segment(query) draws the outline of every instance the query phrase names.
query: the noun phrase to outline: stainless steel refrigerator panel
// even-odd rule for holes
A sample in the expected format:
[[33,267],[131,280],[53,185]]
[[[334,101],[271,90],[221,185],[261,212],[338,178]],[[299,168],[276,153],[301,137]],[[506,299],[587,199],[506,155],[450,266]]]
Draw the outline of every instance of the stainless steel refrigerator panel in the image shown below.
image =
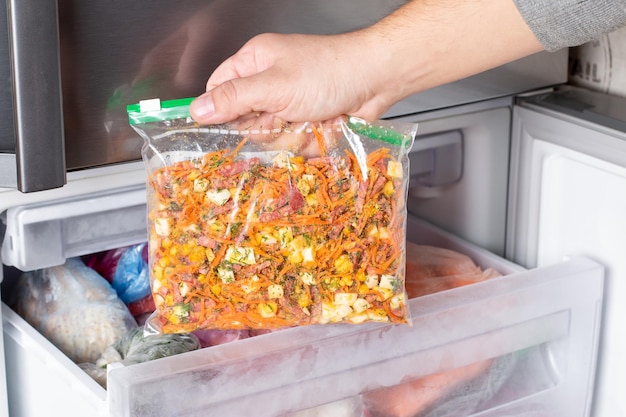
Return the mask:
[[[15,149],[15,143],[13,119],[13,95],[11,71],[10,63],[9,42],[8,36],[3,36],[3,34],[8,34],[8,26],[6,8],[6,0],[0,0],[0,117],[2,117],[2,122],[0,125],[0,153],[13,152]],[[3,174],[0,178],[4,178]]]
[[198,95],[204,91],[207,78],[215,67],[238,49],[251,37],[262,32],[335,33],[363,27],[388,13],[404,1],[382,2],[378,0],[339,3],[329,0],[311,0],[292,2],[277,0],[240,1],[234,0],[188,0],[184,2],[167,0],[153,0],[148,3],[133,1],[97,1],[59,0],[60,33],[63,68],[63,90],[66,132],[67,167],[73,169],[122,161],[139,159],[142,141],[128,125],[125,105],[147,98],[171,99]]
[[44,0],[36,2],[9,0],[8,7],[8,19],[13,99],[17,186],[23,192],[39,191],[64,186],[66,179],[62,102],[57,10],[57,0]]

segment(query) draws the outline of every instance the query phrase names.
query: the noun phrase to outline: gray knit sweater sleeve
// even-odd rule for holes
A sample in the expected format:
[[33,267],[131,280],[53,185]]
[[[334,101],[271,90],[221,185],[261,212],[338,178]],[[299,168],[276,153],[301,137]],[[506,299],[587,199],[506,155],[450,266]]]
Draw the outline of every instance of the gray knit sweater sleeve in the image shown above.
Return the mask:
[[604,34],[626,25],[626,0],[514,0],[521,14],[530,28],[547,51],[555,51],[565,47],[576,46],[597,38]]

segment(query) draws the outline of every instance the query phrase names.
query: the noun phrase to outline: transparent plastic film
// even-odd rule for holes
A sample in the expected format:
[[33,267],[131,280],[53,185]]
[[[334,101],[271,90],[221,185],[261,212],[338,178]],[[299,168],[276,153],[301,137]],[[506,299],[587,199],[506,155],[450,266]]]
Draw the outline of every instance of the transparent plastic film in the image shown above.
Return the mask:
[[143,157],[147,170],[150,283],[156,309],[148,324],[163,333],[187,332],[199,329],[269,329],[311,324],[380,322],[410,323],[405,285],[406,201],[408,182],[408,154],[417,130],[416,124],[397,124],[386,121],[367,122],[353,117],[344,117],[322,123],[288,123],[266,115],[253,115],[220,126],[200,126],[190,118],[188,108],[191,98],[162,102],[156,100],[128,106],[130,125],[144,138]]

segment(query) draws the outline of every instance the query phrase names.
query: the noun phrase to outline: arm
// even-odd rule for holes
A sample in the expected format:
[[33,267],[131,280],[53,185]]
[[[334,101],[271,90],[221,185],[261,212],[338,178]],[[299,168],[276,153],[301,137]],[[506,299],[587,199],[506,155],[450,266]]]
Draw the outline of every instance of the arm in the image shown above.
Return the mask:
[[561,48],[580,45],[596,38],[601,35],[617,29],[626,23],[626,0],[561,0],[557,1],[547,0],[530,1],[526,0],[515,0],[518,8],[529,26],[543,45],[547,51],[555,51]]
[[230,58],[220,65],[208,80],[207,91],[191,105],[192,116],[201,123],[221,123],[252,112],[262,112],[291,121],[313,121],[330,119],[343,114],[350,114],[368,119],[377,118],[398,101],[417,92],[478,73],[543,49],[520,14],[513,0],[413,0],[382,20],[363,30],[332,36],[263,34],[252,39]]

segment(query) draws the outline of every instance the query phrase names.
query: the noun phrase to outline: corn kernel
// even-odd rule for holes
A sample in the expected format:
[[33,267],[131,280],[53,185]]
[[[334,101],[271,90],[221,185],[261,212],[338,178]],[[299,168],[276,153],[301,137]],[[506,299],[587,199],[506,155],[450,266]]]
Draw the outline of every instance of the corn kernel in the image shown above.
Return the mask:
[[303,254],[299,251],[292,251],[294,252],[290,252],[288,256],[288,261],[294,264],[298,264],[302,263],[304,259]]
[[267,318],[275,317],[277,309],[277,304],[273,302],[269,302],[265,303],[259,303],[257,308],[258,312],[262,317]]
[[395,188],[392,181],[387,181],[384,186],[382,192],[386,197],[390,197],[394,194],[395,190]]
[[161,267],[165,267],[169,265],[171,261],[169,257],[165,256],[162,256],[158,261],[158,265]]
[[191,253],[189,255],[189,260],[194,263],[198,264],[203,262],[205,258],[205,251],[203,247],[196,246],[196,247],[192,249]]
[[163,271],[163,267],[157,264],[156,263],[153,267],[153,276],[156,280],[160,280],[163,279],[164,276]]
[[315,206],[318,204],[318,200],[316,195],[314,194],[308,194],[307,196],[306,194],[305,200],[308,206],[314,207]]
[[352,273],[353,271],[353,265],[351,261],[348,256],[344,254],[337,258],[334,263],[335,270],[339,273]]
[[210,287],[211,292],[216,296],[219,296],[221,293],[221,287],[218,285],[214,285]]
[[342,276],[339,282],[341,286],[352,286],[353,282],[354,282],[350,275],[346,275]]
[[296,186],[303,196],[307,196],[310,192],[311,191],[311,187],[309,183],[305,180],[301,178],[297,183]]
[[298,304],[301,308],[305,308],[308,307],[311,303],[310,297],[305,293],[303,293],[299,295],[298,300]]
[[172,241],[170,239],[166,238],[162,240],[161,245],[162,247],[166,249],[171,247],[172,245]]

